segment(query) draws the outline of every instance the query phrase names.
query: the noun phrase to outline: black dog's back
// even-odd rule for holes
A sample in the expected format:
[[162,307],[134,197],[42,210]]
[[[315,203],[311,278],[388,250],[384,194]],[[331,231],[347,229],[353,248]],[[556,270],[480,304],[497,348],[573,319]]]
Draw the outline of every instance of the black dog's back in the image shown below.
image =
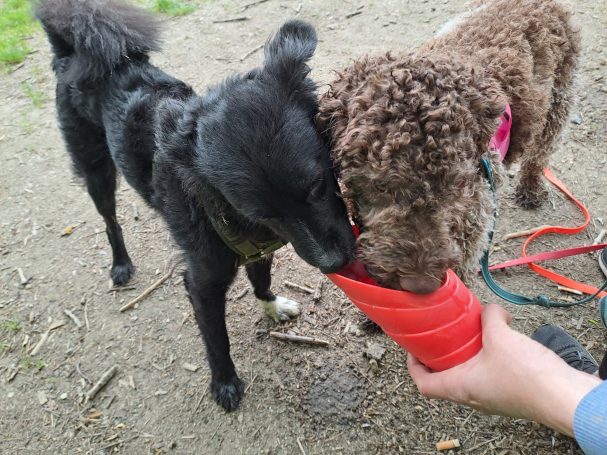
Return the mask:
[[110,1],[48,0],[38,5],[37,15],[49,37],[55,57],[53,67],[58,79],[56,98],[60,124],[77,172],[86,178],[91,162],[106,170],[106,181],[112,178],[110,155],[127,181],[152,206],[154,193],[152,182],[153,158],[155,152],[154,129],[157,106],[162,99],[168,97],[182,100],[194,96],[193,90],[187,85],[163,72],[149,63],[148,52],[159,49],[159,22],[155,17],[138,8]]

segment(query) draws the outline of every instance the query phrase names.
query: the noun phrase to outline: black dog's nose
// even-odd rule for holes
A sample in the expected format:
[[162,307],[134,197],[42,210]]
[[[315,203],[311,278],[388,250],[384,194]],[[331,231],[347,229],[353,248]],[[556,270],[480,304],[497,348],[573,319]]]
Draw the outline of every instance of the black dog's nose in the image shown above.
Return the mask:
[[334,273],[338,271],[346,265],[350,260],[347,255],[339,255],[335,254],[333,255],[327,255],[323,257],[319,264],[319,268],[322,273],[327,274]]

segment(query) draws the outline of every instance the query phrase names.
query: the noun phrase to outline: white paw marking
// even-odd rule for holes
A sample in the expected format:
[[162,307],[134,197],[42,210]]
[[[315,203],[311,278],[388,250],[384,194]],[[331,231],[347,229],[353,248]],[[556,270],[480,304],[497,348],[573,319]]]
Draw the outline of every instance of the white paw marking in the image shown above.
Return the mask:
[[265,310],[266,314],[276,322],[285,321],[297,316],[300,314],[300,304],[297,302],[278,295],[275,300],[268,301],[259,299],[259,301]]

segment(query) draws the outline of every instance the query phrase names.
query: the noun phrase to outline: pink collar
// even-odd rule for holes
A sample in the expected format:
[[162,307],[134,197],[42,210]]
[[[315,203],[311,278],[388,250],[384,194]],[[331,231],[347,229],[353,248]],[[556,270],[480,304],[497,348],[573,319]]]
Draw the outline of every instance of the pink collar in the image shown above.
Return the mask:
[[510,140],[510,132],[512,124],[512,118],[510,105],[506,104],[505,111],[500,118],[501,122],[491,139],[489,145],[490,149],[497,151],[500,154],[502,162],[503,161],[508,151]]

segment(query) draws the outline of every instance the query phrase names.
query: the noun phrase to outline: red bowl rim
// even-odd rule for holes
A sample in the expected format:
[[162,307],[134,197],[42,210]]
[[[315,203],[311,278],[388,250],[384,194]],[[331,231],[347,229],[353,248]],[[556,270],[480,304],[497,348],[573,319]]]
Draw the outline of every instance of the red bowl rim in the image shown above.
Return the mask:
[[[397,290],[369,284],[347,277],[339,272],[327,275],[350,298],[350,290],[354,289],[358,292],[368,291],[377,292],[381,292],[383,298],[401,301],[405,299],[411,302],[411,306],[429,308],[435,307],[444,304],[446,294],[451,295],[450,287],[452,283],[459,281],[457,275],[449,268],[446,273],[444,282],[437,290],[429,294],[417,294],[409,291]],[[349,289],[344,288],[341,283],[346,284]],[[372,303],[366,302],[365,303],[372,305]]]

